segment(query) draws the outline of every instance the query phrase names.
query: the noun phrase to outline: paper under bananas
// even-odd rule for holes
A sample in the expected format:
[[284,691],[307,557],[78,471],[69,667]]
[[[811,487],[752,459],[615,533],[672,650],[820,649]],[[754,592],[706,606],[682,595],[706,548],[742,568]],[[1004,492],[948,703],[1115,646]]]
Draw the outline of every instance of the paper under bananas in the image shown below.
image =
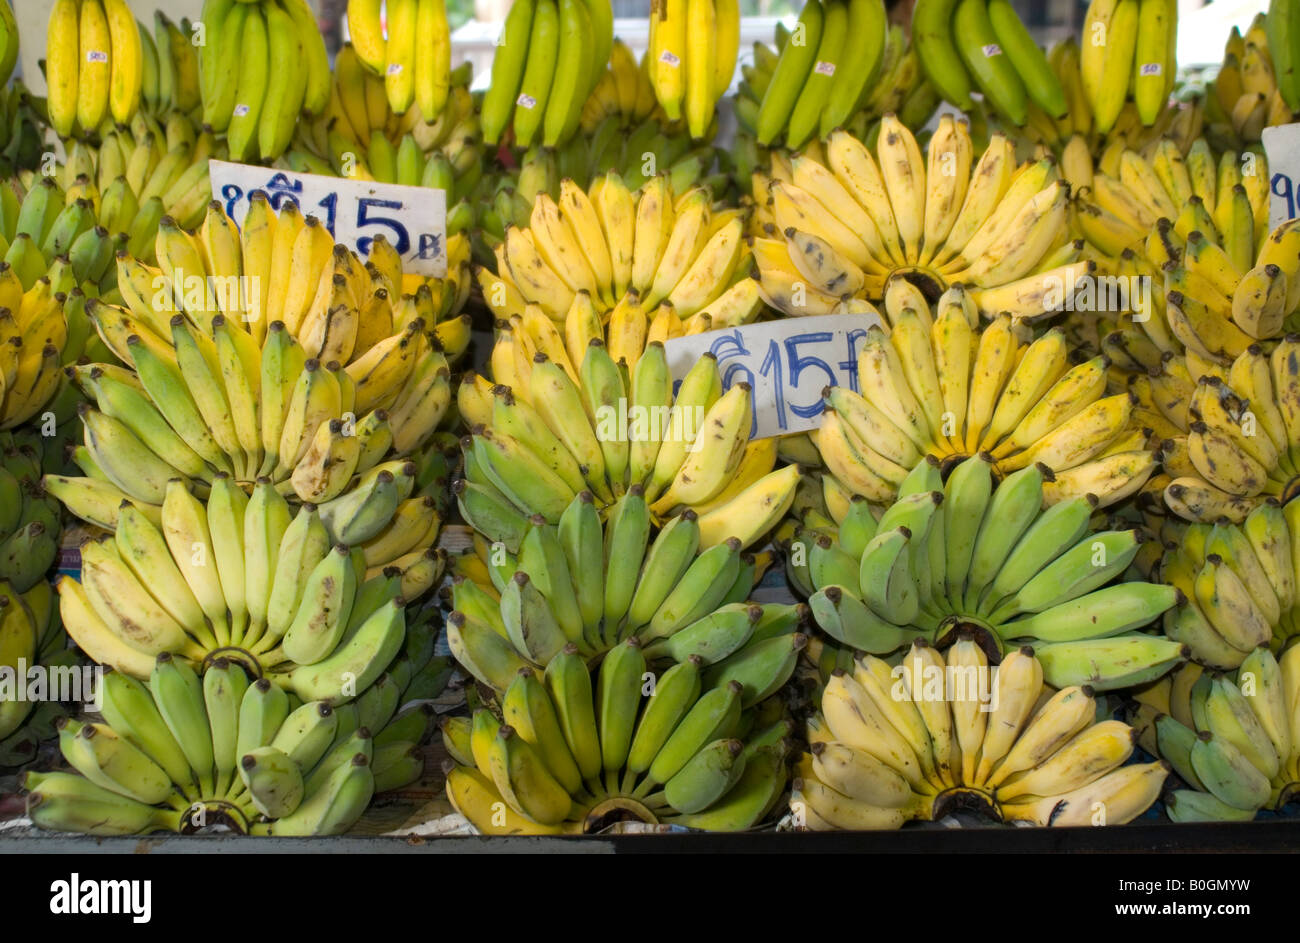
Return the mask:
[[1067,210],[1070,188],[1052,158],[1019,167],[1012,140],[998,133],[976,160],[967,125],[944,114],[923,156],[915,137],[895,116],[884,116],[875,152],[844,130],[834,131],[825,144],[825,163],[805,153],[787,159],[773,151],[771,175],[756,176],[750,230],[763,293],[770,304],[790,315],[828,314],[845,299],[882,299],[892,274],[914,281],[931,302],[953,283],[966,284],[976,309],[987,317],[1006,312],[1020,319],[1033,319],[1065,308],[1065,296],[1093,268],[1071,245]]
[[1259,645],[1279,651],[1300,631],[1295,605],[1297,535],[1300,531],[1300,500],[1292,498],[1284,505],[1269,497],[1250,511],[1242,522],[1195,523],[1175,529],[1153,578],[1177,587],[1183,598],[1164,616],[1166,636],[1189,645],[1195,662],[1225,672],[1239,667]]
[[1029,643],[1038,655],[1047,682],[1056,687],[1086,683],[1098,690],[1112,690],[1155,679],[1188,657],[1183,645],[1141,632],[1179,600],[1177,588],[1139,581],[1113,582],[1127,570],[1142,540],[1137,530],[1093,531],[1090,520],[1097,503],[1093,494],[1067,498],[1044,508],[1045,491],[1052,478],[1046,467],[1034,463],[1009,474],[995,485],[991,461],[983,453],[953,466],[945,483],[933,458],[920,461],[877,521],[867,500],[855,497],[840,520],[801,528],[787,548],[787,569],[795,587],[806,596],[818,625],[841,645],[884,656],[917,639],[940,644],[956,631],[977,632],[990,653]]
[[[512,383],[492,386],[476,376],[465,379],[458,393],[459,412],[472,431],[462,442],[466,478],[494,507],[492,522],[517,522],[538,515],[554,525],[579,494],[589,491],[599,513],[606,514],[622,496],[636,494],[660,521],[689,506],[700,516],[701,545],[709,548],[734,537],[746,548],[774,526],[790,507],[800,473],[798,466],[776,467],[775,443],[749,440],[752,413],[750,385],[742,382],[723,392],[716,358],[708,354],[698,360],[675,394],[662,343],[651,341],[628,372],[597,337],[588,346],[579,370],[570,375],[563,362],[538,351],[524,376],[512,374]],[[493,357],[505,358],[500,340]]]
[[224,825],[240,833],[263,835],[331,835],[345,831],[361,816],[375,790],[376,772],[371,769],[383,746],[357,716],[351,725],[325,701],[313,700],[297,706],[285,692],[264,678],[250,683],[237,663],[218,658],[201,678],[183,660],[162,653],[145,675],[148,685],[119,671],[107,672],[102,681],[103,722],[68,720],[59,729],[60,750],[74,772],[28,772],[26,779],[28,815],[42,828],[102,835],[133,835],[165,830],[189,834],[210,825]]
[[47,111],[51,126],[61,138],[93,136],[117,123],[128,123],[141,104],[144,71],[143,26],[137,22],[126,0],[56,0],[51,9],[46,40],[45,72],[48,86]]
[[1259,141],[1264,128],[1292,123],[1300,106],[1295,75],[1294,56],[1296,20],[1293,4],[1284,0],[1273,0],[1267,14],[1258,14],[1244,35],[1234,26],[1225,45],[1223,60],[1207,90],[1206,115],[1210,125],[1207,132],[1220,148],[1240,148]]
[[900,280],[897,300],[885,302],[894,326],[890,334],[872,327],[861,344],[858,360],[858,392],[839,386],[826,389],[823,425],[810,435],[829,471],[843,491],[877,502],[891,503],[920,461],[937,461],[946,465],[979,454],[999,478],[1039,464],[1050,470],[1042,486],[1047,503],[1092,494],[1103,507],[1119,502],[1139,490],[1156,469],[1156,457],[1132,427],[1133,399],[1126,393],[1107,395],[1107,363],[1102,356],[1071,366],[1065,333],[1054,327],[1029,344],[1020,341],[1012,317],[1001,315],[978,331],[978,318],[968,292],[958,286],[942,295],[933,318],[918,291]]
[[[487,561],[490,585],[458,576],[452,586],[447,638],[457,660],[478,680],[501,691],[509,686],[516,670],[527,665],[540,671],[568,647],[591,663],[634,636],[646,659],[680,661],[697,654],[705,665],[727,665],[753,672],[768,670],[787,677],[801,644],[792,636],[806,612],[795,605],[762,606],[746,602],[761,572],[754,555],[744,554],[736,537],[708,546],[705,521],[689,510],[668,521],[653,537],[650,511],[637,489],[620,498],[603,524],[590,493],[584,491],[567,506],[556,525],[539,518],[517,520],[518,529],[508,529],[491,520]],[[455,486],[463,516],[478,528],[493,509],[476,485],[463,481]]]
[[1157,686],[1138,693],[1131,723],[1140,731],[1142,747],[1165,760],[1187,788],[1173,790],[1165,799],[1167,813],[1176,822],[1250,821],[1260,809],[1280,810],[1300,794],[1300,668],[1300,646],[1291,645],[1278,658],[1266,647],[1253,649],[1236,670],[1222,675],[1191,663]]
[[[631,638],[610,650],[593,676],[572,645],[552,659],[544,672],[521,667],[501,696],[499,714],[482,707],[470,718],[455,718],[444,727],[444,741],[458,764],[447,776],[447,794],[455,808],[483,834],[591,834],[619,821],[672,824],[718,831],[742,830],[760,823],[785,793],[787,738],[793,728],[778,699],[768,697],[784,680],[760,689],[776,678],[718,665],[707,667],[694,655],[664,671],[652,673],[638,640]],[[791,656],[785,676],[794,668]]]
[[1126,764],[1134,751],[1135,731],[1122,721],[1098,719],[1098,705],[1091,686],[1072,684],[1057,689],[1044,679],[1048,671],[1028,648],[1011,651],[993,667],[981,646],[964,635],[943,655],[923,640],[915,641],[897,666],[866,653],[854,660],[850,670],[836,670],[821,695],[820,712],[807,722],[807,739],[812,750],[798,761],[789,805],[795,825],[816,831],[897,829],[910,820],[936,821],[955,808],[978,809],[996,820],[1055,827],[1117,825],[1136,819],[1154,803],[1169,772],[1167,763]]
[[65,576],[59,582],[60,606],[68,633],[92,659],[138,678],[147,677],[154,657],[165,652],[206,667],[221,656],[244,665],[253,676],[265,676],[303,698],[345,703],[376,680],[401,648],[405,632],[405,600],[415,600],[438,582],[444,557],[432,549],[439,523],[422,498],[410,499],[413,465],[395,468],[380,466],[373,480],[337,503],[305,504],[296,511],[264,480],[248,495],[228,477],[217,477],[206,502],[195,497],[178,478],[168,484],[166,498],[157,516],[126,503],[119,509],[115,533],[83,544],[80,582]]
[[[14,583],[0,575],[0,763],[0,766],[19,766],[33,759],[41,742],[54,735],[54,722],[66,712],[58,696],[66,691],[70,697],[88,696],[90,691],[80,685],[85,675],[77,668],[78,654],[67,646],[67,638],[62,629],[55,596],[51,585],[42,578],[20,593]],[[43,700],[30,700],[34,695],[29,687],[19,692],[18,686],[27,683],[32,669],[44,671]]]

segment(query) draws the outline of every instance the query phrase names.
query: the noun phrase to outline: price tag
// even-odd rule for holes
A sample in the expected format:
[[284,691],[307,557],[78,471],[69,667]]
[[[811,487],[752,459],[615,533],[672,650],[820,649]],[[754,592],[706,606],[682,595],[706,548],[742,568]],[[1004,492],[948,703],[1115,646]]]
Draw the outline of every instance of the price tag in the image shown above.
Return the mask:
[[107,63],[110,59],[106,52],[95,50],[89,50],[86,54],[86,61],[90,63]]
[[818,61],[814,67],[813,71],[819,75],[828,76],[834,76],[836,69],[835,63],[826,61]]
[[1154,62],[1156,63],[1147,63],[1139,65],[1139,75],[1144,76],[1158,76],[1162,74],[1162,63]]
[[403,258],[403,271],[442,278],[446,273],[446,190],[389,184],[270,169],[211,159],[209,166],[213,193],[236,223],[241,225],[248,208],[248,196],[257,189],[265,192],[273,209],[279,210],[287,200],[296,203],[303,214],[318,217],[338,242],[353,248],[363,259],[368,256],[374,237],[382,234]]
[[669,66],[675,68],[679,66],[681,61],[679,57],[669,50],[665,49],[660,53],[659,61],[664,63]]
[[839,385],[858,391],[857,358],[869,328],[881,322],[872,314],[847,314],[784,319],[692,335],[665,341],[665,351],[676,386],[705,352],[712,352],[717,358],[725,389],[741,381],[751,384],[754,415],[751,427],[751,439],[809,431],[819,426],[823,409],[822,392],[826,386]]
[[[1298,204],[1297,183],[1300,179],[1300,123],[1263,128],[1262,137],[1269,174],[1270,203],[1269,226],[1270,230],[1285,221],[1300,216],[1300,208]],[[1242,159],[1251,157],[1248,151]]]
[[981,51],[986,58],[992,58],[1002,54],[1002,50],[998,44],[988,44],[981,47]]

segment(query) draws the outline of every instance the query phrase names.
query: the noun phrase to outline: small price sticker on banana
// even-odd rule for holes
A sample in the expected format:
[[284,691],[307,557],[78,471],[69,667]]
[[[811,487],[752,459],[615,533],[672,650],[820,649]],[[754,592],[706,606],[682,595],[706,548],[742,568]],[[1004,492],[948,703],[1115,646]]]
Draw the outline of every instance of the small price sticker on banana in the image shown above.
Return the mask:
[[833,314],[780,320],[700,333],[665,341],[665,352],[676,387],[703,354],[712,353],[717,359],[724,389],[745,381],[752,387],[753,415],[750,438],[763,438],[807,431],[819,427],[823,410],[822,391],[827,386],[840,385],[858,392],[857,356],[870,328],[881,324],[876,316],[868,314]]
[[228,215],[240,226],[247,212],[249,195],[258,190],[265,192],[272,208],[278,211],[287,200],[296,203],[303,214],[319,218],[337,241],[354,249],[363,259],[368,257],[374,237],[383,235],[402,257],[404,271],[437,277],[446,276],[446,190],[363,181],[271,169],[211,159],[209,169],[214,197],[222,202]]
[[[1270,201],[1269,224],[1270,231],[1287,220],[1300,216],[1300,196],[1297,192],[1297,183],[1300,179],[1300,122],[1263,129],[1262,137],[1269,174]],[[1256,162],[1257,173],[1262,167],[1262,162]]]

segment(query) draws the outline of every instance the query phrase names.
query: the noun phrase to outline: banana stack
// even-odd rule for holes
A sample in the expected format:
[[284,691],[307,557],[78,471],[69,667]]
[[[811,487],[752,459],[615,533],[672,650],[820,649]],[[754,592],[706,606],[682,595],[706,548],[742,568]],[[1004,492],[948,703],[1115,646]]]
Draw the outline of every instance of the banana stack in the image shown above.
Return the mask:
[[333,835],[348,830],[362,814],[375,791],[382,743],[363,722],[349,725],[326,701],[309,701],[298,706],[284,690],[263,677],[250,684],[238,664],[218,657],[200,678],[183,660],[160,654],[146,675],[148,686],[121,672],[106,673],[101,684],[103,722],[68,720],[59,729],[60,752],[75,772],[27,773],[27,813],[38,827],[97,835],[132,835],[164,830],[187,834],[211,825],[224,825],[240,833],[263,835]]
[[[724,392],[716,359],[707,353],[693,366],[675,395],[663,345],[653,340],[633,363],[611,351],[597,335],[587,346],[579,368],[573,370],[556,331],[549,332],[556,360],[541,351],[494,389],[476,376],[462,383],[458,396],[459,412],[472,428],[463,445],[466,480],[479,486],[500,508],[501,521],[514,524],[538,514],[554,525],[578,495],[589,491],[602,514],[625,495],[637,495],[661,521],[688,506],[700,514],[701,546],[710,547],[734,537],[747,547],[773,527],[790,507],[800,474],[798,466],[777,467],[774,444],[749,441],[752,407],[750,384],[741,383]],[[493,362],[513,371],[521,350],[498,341]],[[507,371],[494,369],[499,381]]]
[[[793,634],[804,611],[793,605],[762,606],[746,602],[760,573],[754,555],[742,554],[739,539],[706,547],[700,521],[690,510],[670,520],[652,540],[650,513],[642,496],[633,491],[619,500],[603,526],[590,494],[585,492],[571,503],[555,526],[536,518],[522,534],[484,535],[494,541],[488,567],[492,582],[487,588],[470,579],[458,578],[452,586],[447,638],[457,661],[482,683],[503,691],[520,667],[542,669],[567,648],[591,662],[633,637],[650,662],[699,657],[704,665],[769,667],[781,674],[786,657],[793,662],[802,644]],[[468,481],[457,484],[458,502],[472,523],[483,517],[483,498]]]
[[[1203,95],[1180,102],[1171,99],[1162,103],[1154,121],[1147,123],[1132,98],[1125,101],[1109,129],[1103,133],[1094,119],[1090,97],[1085,90],[1081,67],[1080,39],[1069,37],[1052,46],[1046,56],[1064,91],[1068,107],[1064,114],[1053,117],[1032,101],[1028,103],[1026,124],[1023,131],[1027,138],[1046,146],[1054,153],[1067,159],[1072,155],[1090,154],[1099,157],[1117,148],[1128,148],[1146,151],[1164,136],[1172,138],[1184,153],[1205,129],[1205,103]],[[1084,33],[1083,42],[1088,42],[1088,34]]]
[[[908,100],[916,65],[900,27],[889,28],[883,0],[817,0],[805,4],[792,37],[778,31],[779,53],[756,42],[754,66],[744,74],[750,96],[738,95],[737,118],[764,148],[780,141],[789,150],[798,150],[814,139],[828,137],[832,130],[847,126],[862,111],[881,113],[898,109]],[[739,102],[758,100],[757,110]],[[903,63],[911,55],[910,69]],[[883,104],[890,95],[895,100]]]
[[127,309],[92,301],[89,312],[102,339],[130,372],[104,364],[78,366],[75,377],[96,405],[82,410],[86,429],[86,478],[57,481],[57,496],[82,519],[110,528],[121,500],[159,506],[173,477],[195,483],[202,492],[218,473],[232,476],[246,488],[265,476],[282,492],[312,503],[359,499],[389,452],[408,456],[429,442],[451,401],[449,362],[468,346],[468,317],[435,323],[439,308],[426,283],[413,295],[403,295],[400,256],[377,238],[366,268],[313,217],[304,219],[291,202],[276,217],[262,193],[256,193],[241,235],[218,203],[212,203],[200,232],[191,236],[165,216],[158,236],[159,269],[119,255],[119,287],[127,298]]
[[1175,822],[1251,821],[1260,809],[1280,810],[1300,793],[1300,646],[1292,645],[1278,658],[1266,647],[1254,649],[1235,671],[1221,674],[1191,663],[1157,685],[1138,693],[1132,723],[1140,732],[1140,743],[1147,751],[1165,760],[1187,788],[1173,790],[1165,799],[1166,812]]
[[207,161],[229,157],[224,140],[217,138],[209,128],[197,131],[188,117],[173,111],[164,123],[140,111],[130,125],[119,126],[104,134],[95,148],[76,141],[69,146],[61,173],[63,188],[70,193],[82,193],[95,204],[96,218],[112,235],[127,233],[126,249],[134,256],[152,264],[159,223],[165,214],[187,229],[200,225],[212,194]]
[[[76,670],[77,652],[67,647],[67,638],[62,629],[52,586],[42,578],[23,593],[18,593],[12,583],[0,577],[0,670],[5,670],[15,682],[27,678],[29,670],[39,665],[52,678],[64,670]],[[39,744],[55,735],[55,722],[66,714],[65,706],[54,700],[0,699],[0,766],[20,766],[34,759]]]
[[1108,371],[1104,355],[1072,366],[1064,332],[1054,327],[1029,344],[1020,340],[1011,317],[1002,314],[981,329],[969,295],[959,286],[944,293],[932,317],[923,299],[900,298],[891,306],[892,332],[870,328],[857,356],[859,393],[843,387],[827,388],[823,423],[811,437],[841,491],[889,504],[923,460],[949,464],[979,454],[1000,478],[1037,465],[1051,470],[1042,487],[1048,504],[1091,493],[1104,508],[1137,493],[1157,465],[1143,432],[1131,422],[1136,403],[1127,392],[1107,395]]
[[0,175],[8,176],[19,170],[36,169],[45,151],[44,138],[45,118],[40,100],[35,98],[23,83],[19,80],[0,87]]
[[1199,523],[1240,522],[1270,497],[1286,502],[1295,494],[1300,468],[1300,410],[1300,337],[1288,334],[1267,355],[1259,344],[1250,345],[1225,368],[1206,360],[1203,374],[1192,369],[1192,358],[1167,358],[1164,370],[1134,381],[1138,397],[1151,396],[1150,405],[1144,408],[1144,416],[1155,416],[1157,426],[1172,427],[1159,449],[1164,475],[1152,482],[1163,486],[1164,505],[1178,518]]
[[1164,138],[1143,149],[1107,147],[1095,168],[1083,149],[1062,157],[1062,170],[1078,198],[1073,209],[1073,225],[1103,259],[1113,259],[1132,247],[1158,266],[1168,259],[1163,252],[1149,253],[1146,243],[1161,218],[1173,223],[1180,245],[1192,231],[1200,231],[1248,268],[1268,231],[1268,165],[1263,153],[1226,151],[1216,159],[1205,138],[1198,138],[1185,153],[1173,138]]
[[1155,802],[1170,769],[1165,762],[1124,765],[1133,753],[1136,732],[1124,722],[1099,719],[1093,688],[1075,683],[1056,689],[1044,679],[1045,669],[1029,648],[1009,652],[995,668],[975,640],[962,635],[944,656],[922,640],[916,640],[897,667],[866,653],[847,670],[836,670],[821,696],[820,712],[807,722],[807,739],[812,750],[797,762],[790,806],[795,825],[815,831],[896,829],[911,820],[937,821],[956,808],[980,808],[998,820],[1054,827],[1120,825],[1137,818]]
[[596,83],[582,110],[579,124],[586,134],[591,135],[606,118],[614,117],[618,119],[618,126],[626,128],[640,124],[653,116],[665,124],[670,123],[656,98],[645,57],[639,62],[626,44],[615,37],[610,49],[609,62],[597,78]]
[[1267,14],[1258,14],[1244,36],[1234,26],[1225,45],[1224,57],[1206,94],[1207,132],[1219,147],[1238,149],[1259,142],[1264,128],[1292,123],[1300,106],[1294,63],[1296,16],[1292,3],[1281,0],[1272,0]]
[[75,288],[93,297],[112,290],[116,278],[112,263],[113,254],[125,242],[125,237],[111,238],[107,228],[97,225],[95,194],[92,186],[84,181],[65,191],[54,177],[31,177],[30,187],[25,187],[20,179],[11,179],[0,185],[0,243],[8,270],[5,277],[13,280],[24,290],[31,291],[43,277],[55,284],[54,291],[66,294]]
[[1068,498],[1043,509],[1045,488],[1051,473],[1035,464],[1010,474],[994,487],[992,464],[982,454],[955,465],[944,483],[933,459],[919,463],[877,522],[866,499],[850,501],[842,519],[800,529],[787,549],[788,571],[795,586],[806,596],[817,624],[838,643],[877,655],[888,655],[916,639],[936,644],[957,629],[978,633],[990,651],[1008,649],[1022,643],[1033,646],[1049,685],[1087,684],[1103,691],[1154,680],[1188,657],[1182,644],[1139,632],[1179,601],[1175,587],[1138,581],[1111,582],[1128,570],[1142,540],[1137,530],[1093,531],[1090,520],[1097,503],[1093,495]]
[[730,88],[735,72],[740,40],[740,10],[738,0],[658,0],[651,5],[648,47],[644,64],[657,99],[669,121],[684,120],[690,136],[696,139],[711,138],[717,102]]
[[41,585],[56,559],[61,528],[58,503],[41,490],[42,458],[36,449],[42,439],[34,435],[19,436],[6,432],[0,434],[0,579],[14,591],[21,594]]
[[[493,59],[490,83],[479,108],[485,144],[496,147],[509,126],[513,145],[524,149],[536,143],[552,148],[567,142],[579,130],[586,103],[604,74],[613,50],[613,12],[610,0],[520,0],[511,5]],[[674,121],[680,114],[669,114]]]
[[154,658],[165,652],[198,664],[222,656],[238,661],[255,677],[266,676],[305,699],[345,703],[374,683],[401,649],[405,635],[404,599],[416,599],[436,584],[443,569],[442,555],[431,549],[440,523],[417,495],[412,513],[400,508],[413,491],[413,464],[379,466],[374,479],[340,501],[303,505],[296,512],[264,481],[248,495],[228,477],[217,477],[206,501],[200,500],[178,479],[168,484],[166,501],[156,513],[125,504],[119,510],[114,534],[82,545],[80,582],[65,576],[59,581],[60,607],[68,633],[92,659],[135,677],[148,678]]
[[126,0],[55,0],[48,23],[45,65],[48,88],[47,109],[50,125],[61,138],[94,136],[113,125],[128,123],[141,105],[145,57],[142,36],[145,27],[138,24]]
[[198,25],[183,17],[177,25],[161,9],[154,12],[154,26],[152,32],[140,23],[142,90],[142,109],[160,119],[177,112],[188,117],[197,124],[201,118],[202,93],[199,46],[194,45],[194,34]]
[[912,134],[895,116],[884,116],[875,154],[863,143],[843,130],[833,131],[825,145],[826,164],[805,153],[787,159],[773,151],[771,175],[755,175],[753,190],[756,209],[749,222],[763,293],[770,304],[790,315],[828,314],[844,299],[882,299],[891,273],[900,273],[918,284],[932,303],[950,284],[965,283],[976,308],[988,318],[1006,311],[1019,319],[1040,317],[1064,304],[1063,294],[1091,269],[1073,244],[1068,222],[1069,184],[1062,179],[1056,162],[1049,157],[1020,167],[1013,142],[997,133],[976,161],[967,125],[944,114],[929,142],[927,161]]
[[[660,672],[652,672],[637,640],[633,637],[609,650],[593,679],[583,658],[570,646],[552,659],[543,673],[526,667],[517,672],[500,698],[499,714],[482,707],[469,718],[454,718],[444,726],[444,742],[458,764],[447,776],[447,794],[454,807],[483,834],[591,834],[619,821],[672,824],[718,831],[742,830],[760,823],[784,795],[788,776],[785,762],[792,725],[777,698],[768,697],[786,680],[766,665],[759,671],[706,667],[694,656]],[[794,658],[781,659],[786,679],[793,672]]]
[[1283,505],[1271,497],[1253,509],[1239,525],[1227,522],[1191,524],[1176,530],[1176,538],[1170,541],[1152,578],[1175,586],[1181,593],[1179,604],[1165,614],[1165,635],[1189,646],[1196,663],[1222,671],[1237,669],[1259,646],[1270,646],[1278,652],[1300,629],[1295,610],[1296,565],[1291,546],[1300,544],[1293,535],[1300,531],[1300,501],[1293,498]]
[[316,115],[322,113],[330,101],[331,77],[327,51],[314,14],[306,0],[205,0],[201,18],[206,38],[199,51],[199,84],[202,123],[225,135],[231,161],[273,161],[286,151],[295,133],[300,114]]
[[[391,0],[385,5],[382,0],[349,0],[347,7],[348,30],[357,59],[371,74],[382,78],[384,93],[391,111],[402,116],[415,104],[426,121],[432,121],[440,115],[447,103],[451,84],[451,44],[450,29],[444,0]],[[381,6],[386,6],[385,18],[381,19]]]
[[[930,118],[940,101],[933,85],[927,81],[903,27],[884,23],[884,6],[876,0],[839,1],[804,7],[808,18],[821,17],[821,48],[790,47],[790,31],[778,22],[775,49],[757,41],[753,47],[753,63],[741,66],[742,77],[733,103],[740,131],[761,145],[781,141],[790,149],[815,148],[819,139],[842,127],[861,140],[873,140],[881,115],[894,112],[907,127],[920,130]],[[793,88],[782,93],[772,86],[778,75]],[[822,60],[822,53],[837,55],[836,61]]]

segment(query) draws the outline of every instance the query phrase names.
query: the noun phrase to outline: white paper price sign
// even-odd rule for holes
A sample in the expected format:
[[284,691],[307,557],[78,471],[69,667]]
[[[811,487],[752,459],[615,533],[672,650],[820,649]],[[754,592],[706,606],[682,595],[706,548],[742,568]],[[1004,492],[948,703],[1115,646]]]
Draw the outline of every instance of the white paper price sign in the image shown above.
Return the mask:
[[823,409],[822,392],[826,386],[839,385],[858,391],[857,358],[869,328],[881,322],[872,314],[850,314],[792,318],[714,331],[669,340],[663,345],[676,386],[705,352],[712,352],[717,358],[724,388],[747,381],[753,389],[754,418],[751,428],[751,439],[808,431],[819,426]]
[[446,191],[438,189],[363,181],[271,169],[211,159],[209,166],[213,193],[234,221],[241,226],[247,211],[249,195],[258,189],[265,192],[272,208],[278,210],[287,201],[295,202],[304,215],[317,217],[332,234],[336,242],[352,247],[363,258],[368,257],[373,239],[382,234],[403,258],[403,271],[442,278],[446,273]]
[[1300,181],[1300,123],[1264,128],[1262,136],[1270,177],[1270,202],[1269,225],[1270,230],[1286,220],[1300,216],[1300,193],[1296,190]]

